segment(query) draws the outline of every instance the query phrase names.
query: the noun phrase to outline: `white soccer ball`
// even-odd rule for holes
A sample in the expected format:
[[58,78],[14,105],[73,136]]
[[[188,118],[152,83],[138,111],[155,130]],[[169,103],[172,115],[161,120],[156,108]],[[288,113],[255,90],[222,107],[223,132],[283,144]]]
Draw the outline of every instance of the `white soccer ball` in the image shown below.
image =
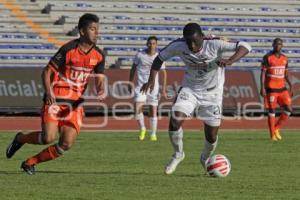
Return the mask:
[[226,156],[219,154],[215,155],[214,155],[209,158],[206,164],[206,169],[209,175],[213,177],[224,177],[228,176],[231,170],[231,166],[230,162]]

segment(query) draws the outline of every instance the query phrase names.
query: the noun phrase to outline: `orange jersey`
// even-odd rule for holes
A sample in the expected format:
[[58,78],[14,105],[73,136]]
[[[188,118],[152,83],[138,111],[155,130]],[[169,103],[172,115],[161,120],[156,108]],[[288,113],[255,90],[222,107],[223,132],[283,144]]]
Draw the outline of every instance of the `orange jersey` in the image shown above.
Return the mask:
[[264,86],[266,90],[271,92],[274,91],[281,91],[286,90],[285,83],[285,73],[287,69],[288,71],[288,59],[285,55],[281,54],[278,58],[273,52],[266,54],[263,59],[262,66],[262,70],[264,70],[266,74],[265,75],[265,81]]
[[55,71],[54,78],[53,76],[51,80],[53,93],[57,99],[62,99],[75,101],[80,99],[86,88],[89,76],[93,73],[104,73],[105,58],[103,53],[98,47],[94,46],[86,53],[82,51],[79,47],[79,39],[75,39],[62,46],[59,50],[50,61],[48,65]]

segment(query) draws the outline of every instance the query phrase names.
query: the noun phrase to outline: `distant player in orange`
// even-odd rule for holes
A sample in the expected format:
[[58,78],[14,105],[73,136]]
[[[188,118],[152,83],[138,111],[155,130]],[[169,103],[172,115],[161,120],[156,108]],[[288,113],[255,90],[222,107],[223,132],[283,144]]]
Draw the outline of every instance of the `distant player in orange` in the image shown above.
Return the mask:
[[[273,40],[273,51],[267,54],[263,58],[262,64],[261,83],[261,96],[264,96],[265,107],[268,111],[268,122],[271,140],[276,141],[282,139],[279,130],[284,123],[286,122],[292,111],[291,102],[291,97],[293,94],[292,85],[289,79],[288,70],[288,59],[285,55],[280,52],[283,46],[283,42],[281,38],[277,38]],[[278,104],[283,111],[280,116],[277,122],[275,116],[275,110]],[[287,90],[285,81],[290,86]]]
[[[41,114],[42,124],[42,131],[38,131],[25,134],[18,132],[11,144],[7,147],[6,154],[7,158],[11,158],[24,144],[39,144],[43,145],[48,144],[52,144],[43,150],[36,155],[22,162],[21,167],[27,174],[31,175],[35,173],[35,165],[42,162],[52,160],[63,155],[63,153],[71,148],[75,141],[79,133],[84,111],[82,106],[83,100],[82,96],[87,86],[88,79],[92,73],[95,74],[95,81],[98,98],[101,102],[105,97],[104,88],[104,72],[105,58],[102,52],[96,45],[99,26],[99,18],[93,14],[85,14],[79,18],[78,29],[81,36],[77,39],[73,40],[62,46],[56,54],[52,58],[44,69],[42,74],[42,78],[45,94],[43,99],[44,103]],[[60,135],[59,140],[57,144],[52,143],[56,140],[56,136],[59,131]]]

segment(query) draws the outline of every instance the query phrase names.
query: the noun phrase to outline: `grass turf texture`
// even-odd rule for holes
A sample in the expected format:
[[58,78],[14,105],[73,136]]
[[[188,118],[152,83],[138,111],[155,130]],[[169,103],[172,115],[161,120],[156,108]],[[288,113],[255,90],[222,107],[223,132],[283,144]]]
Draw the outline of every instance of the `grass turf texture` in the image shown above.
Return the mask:
[[232,163],[232,172],[227,178],[213,178],[205,176],[198,159],[199,153],[203,146],[203,133],[195,132],[185,132],[184,143],[186,158],[178,167],[175,173],[169,176],[163,175],[163,170],[172,153],[172,148],[166,133],[160,133],[158,142],[150,142],[148,137],[143,142],[137,141],[137,133],[81,133],[75,146],[61,158],[37,166],[37,175],[29,176],[19,170],[20,162],[29,156],[36,153],[44,147],[36,145],[26,145],[10,160],[5,159],[5,148],[15,134],[0,134],[0,144],[2,151],[0,163],[0,181],[1,189],[0,200],[14,199],[30,200],[51,199],[55,200],[74,199],[95,199],[108,200],[112,199],[129,200],[145,200],[152,199],[165,200],[169,199],[178,200],[209,199],[254,200],[300,199],[299,181],[300,177],[300,165],[299,152],[300,134],[295,132],[287,132],[283,134],[283,140],[279,142],[270,142],[267,132],[231,131],[220,131],[219,144],[216,152],[226,155]]

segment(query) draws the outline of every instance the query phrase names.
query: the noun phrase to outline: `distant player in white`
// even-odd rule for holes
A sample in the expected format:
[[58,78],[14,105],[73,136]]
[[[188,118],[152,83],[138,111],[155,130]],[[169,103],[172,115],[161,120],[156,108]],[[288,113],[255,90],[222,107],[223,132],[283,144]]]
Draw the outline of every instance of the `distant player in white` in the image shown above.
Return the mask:
[[[165,174],[170,174],[174,172],[178,164],[184,159],[185,155],[183,149],[183,134],[182,125],[185,119],[192,116],[194,112],[204,123],[205,140],[203,149],[200,155],[200,161],[203,167],[204,167],[207,160],[213,153],[216,148],[218,139],[217,134],[221,122],[224,78],[225,80],[224,67],[232,64],[250,52],[251,47],[248,43],[242,42],[228,42],[215,37],[205,37],[200,26],[196,23],[188,23],[183,30],[183,38],[174,41],[160,51],[159,55],[154,60],[149,78],[147,83],[143,85],[141,91],[144,92],[153,90],[154,80],[163,62],[174,56],[178,56],[182,59],[186,66],[186,70],[182,86],[172,107],[172,114],[169,125],[169,133],[170,139],[175,151],[165,169]],[[222,52],[231,51],[235,52],[229,59],[222,59]]]
[[[147,82],[150,72],[153,61],[158,55],[157,50],[157,38],[154,36],[150,36],[147,40],[147,47],[146,51],[137,53],[134,60],[130,73],[129,81],[133,82],[135,71],[137,71],[137,79],[136,86],[134,92],[135,108],[136,118],[140,127],[139,140],[144,140],[146,133],[146,129],[144,121],[143,107],[145,103],[149,105],[150,109],[149,116],[150,127],[151,131],[150,140],[155,142],[157,139],[156,133],[157,129],[157,109],[159,98],[159,84],[158,75],[155,79],[153,83],[153,90],[149,93],[144,93],[140,92],[142,86]],[[162,96],[166,97],[166,91],[165,93],[166,85],[166,74],[165,65],[163,62],[161,67],[163,76]],[[131,94],[131,86],[129,86],[129,90]]]

